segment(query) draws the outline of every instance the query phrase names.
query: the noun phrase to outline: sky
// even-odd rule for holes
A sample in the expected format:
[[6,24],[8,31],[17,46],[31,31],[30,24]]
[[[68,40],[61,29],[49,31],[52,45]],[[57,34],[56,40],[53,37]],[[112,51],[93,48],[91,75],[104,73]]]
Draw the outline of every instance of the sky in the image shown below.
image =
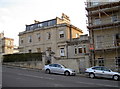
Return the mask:
[[57,17],[61,17],[62,13],[64,13],[70,17],[71,23],[72,24],[77,27],[81,29],[84,33],[84,34],[88,34],[88,32],[86,26],[86,20],[87,20],[86,16],[85,3],[83,3],[87,0],[0,0],[0,32],[3,32],[4,30],[5,37],[12,38],[14,39],[14,45],[17,45],[18,47],[19,41],[19,35],[18,37],[19,32],[25,31],[25,25],[33,24],[34,22],[34,20],[43,21],[44,21],[56,18]]

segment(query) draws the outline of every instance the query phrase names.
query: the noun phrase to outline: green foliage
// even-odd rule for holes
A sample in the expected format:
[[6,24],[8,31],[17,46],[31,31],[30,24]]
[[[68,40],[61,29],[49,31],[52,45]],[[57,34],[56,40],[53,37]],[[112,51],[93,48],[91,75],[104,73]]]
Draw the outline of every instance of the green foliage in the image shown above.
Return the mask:
[[12,54],[4,55],[3,58],[3,62],[18,62],[31,61],[42,61],[42,53],[21,53],[19,54]]

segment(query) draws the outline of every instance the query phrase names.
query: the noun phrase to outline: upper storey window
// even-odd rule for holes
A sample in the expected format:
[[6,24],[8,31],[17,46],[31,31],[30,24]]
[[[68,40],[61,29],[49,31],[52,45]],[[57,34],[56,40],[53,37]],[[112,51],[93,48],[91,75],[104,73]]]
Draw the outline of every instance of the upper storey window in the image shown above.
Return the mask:
[[94,6],[99,4],[99,2],[92,2],[93,7]]
[[32,36],[30,36],[32,35],[28,36],[28,43],[31,43],[32,41]]
[[99,18],[95,18],[94,22],[94,26],[95,25],[101,24],[101,20]]
[[60,38],[64,38],[64,31],[59,31],[59,36]]
[[30,25],[26,25],[26,29],[27,31],[31,30],[35,30],[36,28],[40,28],[50,26],[54,26],[56,23],[56,19],[51,20],[45,21],[38,23],[37,23]]
[[112,22],[114,22],[118,21],[117,16],[118,15],[113,15],[111,18]]

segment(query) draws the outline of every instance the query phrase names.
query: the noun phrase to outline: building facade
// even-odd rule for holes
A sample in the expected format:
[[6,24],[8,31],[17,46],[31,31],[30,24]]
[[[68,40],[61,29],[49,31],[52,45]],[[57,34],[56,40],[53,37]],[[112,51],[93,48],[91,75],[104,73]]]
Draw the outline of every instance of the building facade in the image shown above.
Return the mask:
[[0,33],[0,53],[3,54],[12,54],[13,53],[14,45],[14,39],[9,38],[5,37],[4,38],[4,33]]
[[41,22],[37,21],[35,21],[35,23],[30,25],[26,25],[26,30],[24,32],[20,32],[19,35],[19,51],[24,53],[33,52],[44,52],[48,50],[52,51],[53,52],[54,52],[56,57],[60,57],[62,56],[67,57],[67,49],[66,51],[67,45],[67,41],[69,41],[73,39],[74,38],[80,37],[78,36],[82,34],[83,34],[82,30],[70,24],[70,20],[68,16],[64,14],[63,13],[61,18],[57,17],[54,19],[49,20]]
[[89,61],[90,57],[90,53],[89,49],[90,43],[89,37],[86,33],[86,35],[80,35],[80,37],[79,38],[75,38],[71,40],[73,41],[68,41],[68,58],[75,59],[77,59],[79,68],[80,68],[80,72],[85,72],[85,68],[87,68],[91,66],[90,63],[90,59]]
[[106,66],[115,70],[118,71],[118,69],[120,65],[120,1],[116,2],[113,0],[113,2],[109,2],[106,0],[106,2],[101,2],[98,0],[98,2],[92,2],[92,0],[89,2],[87,2],[87,6],[86,9],[88,13],[87,15],[88,19],[88,27],[90,36],[91,50],[91,65],[93,66],[97,65],[102,66]]

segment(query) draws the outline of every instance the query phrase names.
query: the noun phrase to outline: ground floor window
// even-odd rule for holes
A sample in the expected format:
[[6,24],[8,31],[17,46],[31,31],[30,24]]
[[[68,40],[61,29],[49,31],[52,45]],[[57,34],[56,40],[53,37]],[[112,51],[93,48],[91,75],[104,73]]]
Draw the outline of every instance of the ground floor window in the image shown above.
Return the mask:
[[115,60],[116,58],[116,65],[120,66],[120,57],[116,57]]
[[65,49],[64,48],[60,48],[60,56],[65,56]]
[[104,59],[102,58],[98,58],[98,65],[100,66],[104,66]]

